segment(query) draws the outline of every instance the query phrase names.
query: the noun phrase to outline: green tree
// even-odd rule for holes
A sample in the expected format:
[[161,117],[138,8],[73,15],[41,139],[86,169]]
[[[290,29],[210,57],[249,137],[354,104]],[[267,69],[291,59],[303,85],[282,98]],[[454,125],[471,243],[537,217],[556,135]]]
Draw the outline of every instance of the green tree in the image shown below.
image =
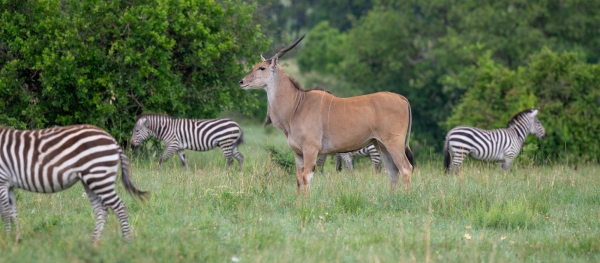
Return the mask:
[[589,160],[598,161],[600,150],[597,144],[600,127],[600,65],[587,64],[574,52],[558,53],[546,49],[531,56],[528,65],[512,70],[493,62],[489,55],[481,58],[477,66],[471,66],[457,77],[447,78],[444,82],[450,86],[469,86],[462,100],[445,124],[447,129],[460,125],[469,125],[487,129],[504,128],[511,116],[522,110],[534,107],[539,108],[540,112],[538,117],[546,129],[548,135],[544,141],[539,141],[535,138],[529,138],[527,143],[536,144],[538,150],[536,154],[543,160],[557,159],[557,157],[576,156],[580,160]]
[[221,4],[208,0],[134,1],[9,1],[1,2],[0,40],[0,122],[19,128],[38,128],[79,123],[91,123],[106,129],[117,138],[126,141],[136,116],[144,111],[198,118],[216,117],[223,109],[235,108],[245,111],[253,107],[254,100],[237,87],[237,82],[244,74],[246,65],[242,61],[253,60],[258,51],[266,50],[266,39],[252,19],[253,6],[223,0]]
[[[492,61],[511,71],[527,64],[529,56],[545,47],[558,51],[575,51],[583,61],[597,63],[600,52],[600,17],[595,10],[600,9],[600,1],[575,0],[566,2],[554,0],[518,1],[482,1],[417,0],[413,1],[380,1],[367,14],[360,17],[349,30],[336,33],[334,27],[321,24],[314,28],[315,39],[310,38],[313,32],[309,32],[303,51],[298,54],[303,72],[322,71],[334,74],[354,87],[359,88],[365,93],[387,90],[403,94],[410,100],[414,110],[414,136],[416,140],[415,151],[426,149],[441,149],[446,129],[444,123],[470,86],[463,85],[448,85],[444,80],[460,75],[478,63],[479,58],[487,54]],[[318,48],[328,50],[326,55],[314,56],[323,53]]]

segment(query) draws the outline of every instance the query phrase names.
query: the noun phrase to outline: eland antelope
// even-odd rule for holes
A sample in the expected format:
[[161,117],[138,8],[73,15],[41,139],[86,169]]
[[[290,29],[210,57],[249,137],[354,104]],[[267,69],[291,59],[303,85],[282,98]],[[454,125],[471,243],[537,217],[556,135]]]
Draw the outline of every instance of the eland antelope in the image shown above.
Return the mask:
[[296,165],[297,193],[308,193],[318,155],[355,151],[373,143],[381,154],[390,179],[390,189],[393,193],[397,189],[398,173],[401,172],[405,191],[409,191],[413,165],[413,155],[409,145],[412,116],[409,101],[401,95],[389,92],[383,92],[347,98],[339,98],[321,90],[304,90],[297,81],[288,75],[278,63],[280,58],[299,43],[304,37],[304,35],[269,59],[262,58],[238,84],[245,90],[265,88],[268,99],[268,120],[285,134],[288,143],[294,152]]

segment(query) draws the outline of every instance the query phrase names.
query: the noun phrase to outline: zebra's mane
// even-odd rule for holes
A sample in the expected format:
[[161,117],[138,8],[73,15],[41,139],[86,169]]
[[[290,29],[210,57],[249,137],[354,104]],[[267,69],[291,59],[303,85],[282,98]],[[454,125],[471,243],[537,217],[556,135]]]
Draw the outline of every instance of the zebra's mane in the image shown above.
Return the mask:
[[161,113],[146,113],[139,115],[137,119],[139,119],[143,117],[153,117],[157,116],[170,118],[172,119],[173,117],[169,115]]
[[516,114],[512,117],[511,118],[507,123],[507,128],[514,124],[519,120],[525,116],[526,115],[531,113],[536,109],[526,109]]

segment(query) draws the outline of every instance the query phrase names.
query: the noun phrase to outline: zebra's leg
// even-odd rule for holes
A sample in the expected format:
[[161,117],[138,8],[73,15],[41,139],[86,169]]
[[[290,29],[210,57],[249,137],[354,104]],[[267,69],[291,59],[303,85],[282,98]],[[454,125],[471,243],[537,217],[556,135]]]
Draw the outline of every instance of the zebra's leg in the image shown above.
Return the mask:
[[336,153],[335,155],[336,161],[336,170],[337,172],[341,172],[342,170],[342,157],[340,153]]
[[[98,233],[95,232],[92,238],[92,242],[99,240],[101,232],[105,222],[107,213],[107,207],[110,207],[119,219],[122,231],[122,234],[124,241],[132,241],[130,226],[128,222],[128,217],[125,204],[123,202],[119,197],[114,190],[114,183],[107,187],[101,188],[102,192],[101,194],[96,190],[92,190],[99,198],[99,202],[97,206],[94,206],[94,210],[96,211],[97,215],[97,223]],[[116,173],[114,173],[113,177],[116,177]]]
[[346,164],[348,171],[352,172],[354,171],[353,160],[352,153],[348,153],[350,152],[346,153],[340,153],[341,158],[343,159]]
[[87,194],[93,209],[96,216],[96,224],[93,233],[91,241],[93,243],[97,243],[99,240],[105,224],[108,213],[107,208],[104,204],[100,196],[99,196],[91,190],[89,186],[83,183],[84,188]]
[[126,242],[131,240],[131,233],[125,205],[116,193],[115,190],[115,183],[117,176],[118,165],[110,168],[108,170],[104,168],[102,169],[91,167],[89,171],[96,171],[98,172],[81,175],[82,181],[87,192],[97,217],[96,227],[92,238],[92,242],[97,242],[99,239],[107,217],[107,208],[110,207],[120,220],[123,238]]
[[374,167],[376,173],[379,174],[381,171],[381,162],[379,154],[378,153],[376,154],[370,154],[370,157]]
[[10,214],[11,208],[9,194],[9,188],[7,185],[3,185],[1,186],[0,187],[0,213],[3,221],[5,225],[5,229],[7,236],[9,236],[11,231],[11,219]]
[[237,146],[234,146],[233,149],[233,156],[238,162],[240,166],[240,171],[242,171],[243,170],[244,156],[238,151]]
[[510,171],[511,171],[512,164],[514,160],[514,157],[505,157],[504,162],[501,162],[500,165],[501,170]]
[[327,158],[327,155],[319,155],[317,161],[316,165],[320,172],[320,173],[324,173],[324,165]]
[[450,174],[452,174],[458,171],[459,170],[462,163],[468,154],[468,150],[464,149],[457,149],[453,151],[451,149],[450,154],[452,156],[452,160],[450,164],[448,169]]
[[10,188],[8,189],[8,193],[10,204],[10,219],[13,223],[15,227],[15,232],[16,234],[15,239],[18,243],[22,240],[20,234],[20,230],[17,219],[16,199],[14,193],[14,189]]
[[227,142],[219,142],[219,146],[222,150],[222,152],[226,160],[226,170],[229,170],[230,167],[233,163],[233,143],[231,142],[225,141]]
[[188,166],[185,154],[185,150],[183,149],[179,149],[178,152],[178,154],[180,158],[183,165],[185,166],[186,170],[190,170],[188,168]]
[[163,162],[171,156],[177,151],[178,151],[178,147],[175,145],[167,145],[167,147],[165,151],[161,156],[159,162],[158,169],[159,171],[161,167]]

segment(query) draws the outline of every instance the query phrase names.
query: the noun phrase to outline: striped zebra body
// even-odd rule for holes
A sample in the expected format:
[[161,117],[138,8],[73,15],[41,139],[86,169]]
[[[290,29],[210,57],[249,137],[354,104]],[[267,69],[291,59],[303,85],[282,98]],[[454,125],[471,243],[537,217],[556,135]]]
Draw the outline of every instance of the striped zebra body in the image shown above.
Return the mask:
[[226,159],[227,165],[227,170],[232,165],[234,157],[240,164],[240,170],[243,166],[243,155],[239,152],[237,148],[239,144],[243,143],[243,132],[240,126],[234,121],[227,119],[185,119],[173,118],[167,115],[157,114],[145,114],[139,116],[133,129],[133,133],[131,144],[134,148],[138,146],[151,136],[161,140],[166,144],[166,149],[159,161],[159,169],[164,161],[177,151],[182,163],[187,169],[188,167],[184,149],[199,151],[208,151],[216,147],[220,147]]
[[19,237],[19,230],[17,226],[17,213],[14,192],[14,187],[38,193],[55,193],[69,188],[77,182],[81,181],[88,196],[96,216],[96,224],[92,237],[92,242],[98,242],[110,207],[119,218],[124,240],[131,240],[130,229],[125,205],[114,190],[119,161],[122,165],[122,181],[127,191],[142,198],[145,193],[136,189],[129,179],[130,172],[128,159],[112,136],[100,128],[90,125],[73,125],[39,130],[16,130],[6,127],[0,127],[0,209],[7,233],[11,231],[11,221],[16,226],[17,237]]
[[[367,146],[356,151],[344,153],[336,153],[336,170],[341,172],[342,166],[342,160],[346,165],[347,169],[350,171],[354,171],[353,158],[356,156],[369,156],[372,162],[377,173],[381,172],[381,158],[379,153],[373,144]],[[320,155],[317,161],[317,167],[320,167],[321,173],[323,170],[324,164],[328,155]]]
[[506,129],[485,130],[473,127],[462,126],[456,127],[449,131],[446,137],[446,141],[444,147],[444,165],[447,173],[458,169],[465,158],[469,155],[476,159],[487,161],[500,161],[500,169],[509,169],[512,163],[521,150],[524,142],[529,134],[535,134],[538,138],[543,139],[546,137],[546,131],[540,122],[537,117],[538,111],[533,109],[528,109],[517,114],[509,121]]

